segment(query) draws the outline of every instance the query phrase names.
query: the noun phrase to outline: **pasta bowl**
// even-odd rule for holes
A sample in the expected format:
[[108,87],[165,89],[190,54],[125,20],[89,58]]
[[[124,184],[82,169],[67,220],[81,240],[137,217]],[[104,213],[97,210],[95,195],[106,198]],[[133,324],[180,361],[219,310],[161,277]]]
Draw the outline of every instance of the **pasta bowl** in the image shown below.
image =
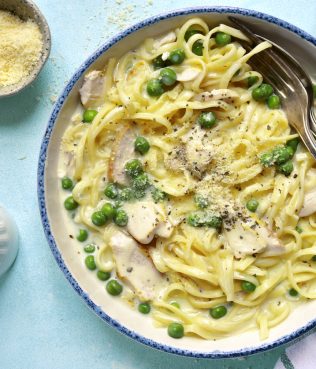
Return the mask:
[[251,331],[229,336],[215,341],[202,340],[195,337],[185,337],[179,340],[169,337],[164,329],[154,327],[149,316],[141,315],[119,299],[115,300],[104,292],[104,285],[99,283],[92,274],[87,273],[85,266],[78,254],[81,250],[79,246],[74,245],[68,237],[75,232],[75,226],[69,223],[64,211],[62,201],[58,201],[60,184],[58,171],[59,153],[62,137],[66,128],[65,122],[69,121],[79,105],[79,91],[85,74],[90,70],[101,68],[109,58],[121,56],[138,46],[146,37],[154,37],[177,27],[193,16],[199,16],[212,26],[222,23],[230,24],[228,16],[232,15],[242,18],[259,30],[260,34],[280,45],[295,56],[315,81],[316,73],[314,67],[316,60],[316,39],[294,26],[277,18],[261,13],[245,9],[224,7],[195,7],[170,12],[153,17],[136,24],[111,39],[87,59],[73,76],[61,94],[54,107],[41,147],[38,169],[38,197],[43,226],[50,247],[58,265],[65,275],[69,282],[84,301],[99,317],[122,333],[145,345],[171,353],[187,356],[205,358],[225,358],[238,357],[253,354],[277,347],[298,338],[316,326],[315,311],[316,302],[311,302],[301,305],[282,323],[272,329],[269,338],[261,341],[257,331]]

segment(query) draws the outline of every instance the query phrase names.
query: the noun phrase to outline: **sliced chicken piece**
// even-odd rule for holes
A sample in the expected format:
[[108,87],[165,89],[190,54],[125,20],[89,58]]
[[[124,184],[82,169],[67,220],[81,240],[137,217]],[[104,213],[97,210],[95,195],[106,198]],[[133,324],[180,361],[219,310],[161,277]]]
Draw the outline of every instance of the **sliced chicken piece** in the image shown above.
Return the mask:
[[110,243],[116,264],[117,272],[120,277],[128,282],[140,299],[144,301],[153,300],[165,281],[162,274],[158,272],[151,260],[141,249],[135,240],[121,232],[118,232],[110,239]]
[[163,238],[167,238],[171,236],[173,229],[173,228],[172,224],[168,221],[164,221],[164,222],[159,223],[156,228],[155,233],[158,236]]
[[316,212],[316,190],[313,190],[305,194],[303,206],[300,211],[299,214],[300,217],[305,217],[310,215]]
[[155,235],[162,237],[168,237],[172,234],[173,227],[167,220],[164,211],[161,206],[151,201],[147,201],[139,201],[132,203],[128,203],[123,207],[128,216],[127,230],[130,234],[133,237],[142,244],[149,244],[153,239]]
[[212,159],[212,148],[209,143],[203,142],[203,140],[206,134],[206,130],[201,129],[199,126],[197,126],[189,132],[183,139],[185,144],[186,152],[186,166],[193,176],[199,179],[201,179],[205,173],[206,170]]
[[94,70],[85,75],[82,87],[79,91],[81,98],[82,105],[86,108],[96,108],[100,106],[104,102],[105,90],[105,78],[103,72]]
[[228,246],[234,253],[235,257],[240,258],[246,255],[251,255],[257,253],[264,253],[264,256],[273,256],[282,254],[286,252],[285,248],[277,237],[273,234],[263,225],[252,220],[249,222],[239,222],[234,225],[232,229],[224,231],[224,236],[226,239]]
[[195,100],[198,101],[202,101],[219,100],[232,99],[239,98],[239,94],[234,91],[229,89],[215,89],[209,92],[207,91],[199,94],[195,96]]
[[265,250],[261,255],[265,257],[276,256],[286,253],[286,250],[284,246],[281,242],[279,238],[273,233],[269,233],[269,235],[267,239],[268,240],[266,249]]
[[188,67],[181,72],[178,72],[177,75],[177,81],[184,82],[191,81],[197,78],[200,73],[200,70],[196,68],[192,68]]
[[158,49],[162,46],[166,44],[171,43],[175,41],[176,41],[176,36],[175,32],[171,31],[165,35],[155,40],[153,44],[154,49]]
[[128,179],[125,173],[125,163],[129,160],[134,157],[134,150],[135,132],[129,125],[124,125],[121,130],[113,144],[112,151],[109,163],[108,170],[108,177],[110,181],[115,182],[122,185],[128,185]]

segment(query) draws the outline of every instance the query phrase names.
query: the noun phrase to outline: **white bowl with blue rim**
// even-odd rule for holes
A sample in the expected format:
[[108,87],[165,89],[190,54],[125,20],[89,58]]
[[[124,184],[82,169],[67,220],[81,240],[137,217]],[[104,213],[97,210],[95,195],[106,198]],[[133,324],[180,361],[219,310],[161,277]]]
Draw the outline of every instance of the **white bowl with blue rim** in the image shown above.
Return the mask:
[[293,54],[315,81],[316,77],[316,39],[302,30],[280,19],[258,12],[239,8],[223,7],[193,7],[174,11],[158,15],[139,22],[111,39],[89,57],[75,73],[62,92],[53,109],[41,147],[38,169],[38,197],[43,226],[50,247],[58,265],[71,285],[90,308],[103,320],[119,331],[145,345],[168,352],[186,356],[206,358],[227,358],[248,355],[274,348],[296,339],[316,326],[316,300],[303,304],[291,313],[285,321],[271,330],[269,338],[261,342],[257,331],[248,332],[214,341],[208,341],[191,337],[176,340],[168,336],[165,329],[153,327],[151,318],[138,313],[118,298],[113,298],[105,292],[104,283],[100,283],[93,273],[89,273],[85,267],[83,255],[78,255],[82,246],[70,241],[69,234],[74,233],[73,225],[68,225],[62,201],[58,200],[60,196],[60,184],[57,171],[59,157],[58,156],[62,136],[71,117],[80,104],[78,91],[81,86],[84,74],[88,71],[102,67],[110,57],[119,57],[137,46],[147,37],[152,37],[176,28],[193,16],[200,16],[212,27],[222,23],[229,24],[228,16],[232,15],[244,19],[258,29],[260,34],[272,40]]

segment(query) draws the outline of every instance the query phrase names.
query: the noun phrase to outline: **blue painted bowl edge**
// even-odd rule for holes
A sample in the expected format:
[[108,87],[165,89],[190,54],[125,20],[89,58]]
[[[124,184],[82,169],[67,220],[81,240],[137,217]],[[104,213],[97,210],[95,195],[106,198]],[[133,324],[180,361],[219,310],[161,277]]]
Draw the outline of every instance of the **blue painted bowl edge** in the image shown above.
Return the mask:
[[316,326],[316,319],[310,322],[301,328],[270,343],[263,343],[259,346],[246,348],[241,350],[223,351],[199,352],[173,347],[158,343],[141,335],[127,328],[109,316],[97,306],[81,288],[66,266],[52,234],[48,218],[46,206],[45,185],[45,169],[47,152],[50,138],[57,117],[65,101],[74,85],[90,65],[103,53],[116,43],[128,35],[140,29],[168,18],[185,15],[204,13],[225,13],[238,14],[257,18],[275,24],[296,34],[316,46],[316,38],[297,27],[285,21],[258,11],[236,7],[214,6],[201,6],[175,10],[150,17],[135,24],[111,38],[91,55],[79,68],[72,77],[60,95],[52,111],[41,145],[38,164],[38,200],[40,213],[45,235],[48,241],[51,250],[58,265],[65,275],[70,284],[86,303],[98,316],[120,332],[137,341],[143,344],[159,350],[178,355],[199,358],[211,358],[215,359],[228,358],[233,358],[251,355],[273,349],[297,339],[301,336],[307,333]]

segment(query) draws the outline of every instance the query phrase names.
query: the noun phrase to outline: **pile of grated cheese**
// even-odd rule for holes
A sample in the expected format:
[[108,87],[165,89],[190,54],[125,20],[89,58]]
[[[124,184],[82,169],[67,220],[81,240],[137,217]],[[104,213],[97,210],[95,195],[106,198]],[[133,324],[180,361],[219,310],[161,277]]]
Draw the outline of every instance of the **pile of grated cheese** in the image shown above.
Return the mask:
[[8,86],[19,82],[26,78],[32,71],[38,62],[40,58],[43,46],[43,37],[37,24],[33,20],[23,21],[18,17],[7,11],[0,10],[0,87]]

